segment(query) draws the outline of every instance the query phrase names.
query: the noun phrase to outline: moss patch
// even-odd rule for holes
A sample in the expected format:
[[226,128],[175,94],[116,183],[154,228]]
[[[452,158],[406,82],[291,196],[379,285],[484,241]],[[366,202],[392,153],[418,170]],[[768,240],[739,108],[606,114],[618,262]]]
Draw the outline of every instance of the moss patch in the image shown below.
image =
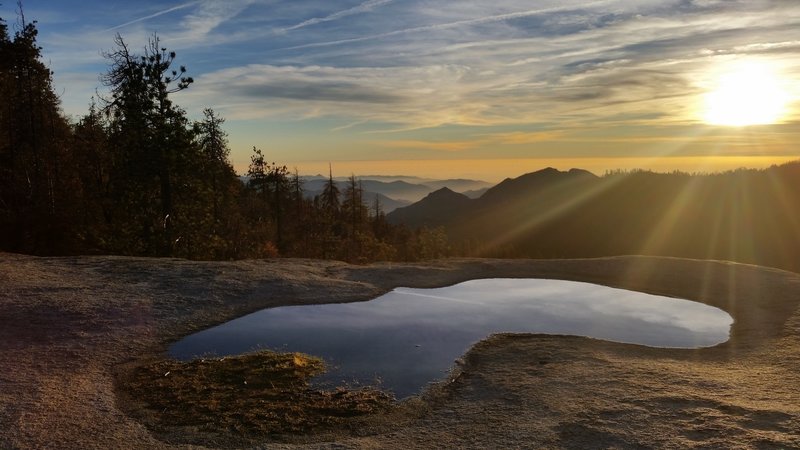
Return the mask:
[[331,391],[316,390],[309,387],[308,379],[325,371],[321,359],[298,353],[259,352],[240,356],[197,360],[186,362],[164,360],[142,365],[133,369],[120,385],[129,398],[141,404],[145,422],[154,428],[191,427],[207,433],[224,435],[232,432],[242,435],[259,436],[302,432],[346,426],[348,422],[361,416],[390,409],[394,403],[394,396],[373,388],[350,390],[341,388]]

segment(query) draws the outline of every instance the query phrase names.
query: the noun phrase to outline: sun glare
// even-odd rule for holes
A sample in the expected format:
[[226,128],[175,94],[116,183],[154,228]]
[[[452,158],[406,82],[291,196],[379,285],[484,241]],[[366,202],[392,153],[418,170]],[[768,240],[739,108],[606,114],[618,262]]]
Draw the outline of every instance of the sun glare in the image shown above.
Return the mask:
[[767,64],[756,62],[743,62],[731,67],[720,76],[714,89],[707,93],[705,97],[705,110],[704,121],[711,125],[740,126],[772,124],[780,121],[785,114],[791,96],[784,87],[785,82],[779,74]]

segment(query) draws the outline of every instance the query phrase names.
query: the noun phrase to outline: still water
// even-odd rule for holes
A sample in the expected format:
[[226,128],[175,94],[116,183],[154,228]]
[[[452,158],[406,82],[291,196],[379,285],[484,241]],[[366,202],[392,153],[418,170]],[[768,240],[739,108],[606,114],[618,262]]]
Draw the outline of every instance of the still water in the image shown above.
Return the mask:
[[369,302],[281,307],[263,310],[189,336],[171,346],[169,354],[177,359],[238,354],[260,349],[303,352],[324,358],[330,371],[315,381],[320,385],[375,384],[392,391],[400,398],[416,394],[428,383],[443,378],[456,359],[465,353],[471,345],[493,333],[509,332],[588,336],[599,339],[657,347],[694,348],[713,346],[728,340],[732,318],[724,311],[701,303],[612,288],[588,283],[537,279],[484,279],[469,281],[445,288],[427,289],[398,288]]

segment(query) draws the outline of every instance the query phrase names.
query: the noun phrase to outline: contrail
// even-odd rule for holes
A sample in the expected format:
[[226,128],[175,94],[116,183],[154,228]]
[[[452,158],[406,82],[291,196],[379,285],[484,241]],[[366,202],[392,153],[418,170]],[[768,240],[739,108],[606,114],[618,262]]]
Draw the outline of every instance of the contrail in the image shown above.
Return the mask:
[[519,18],[534,16],[548,13],[566,11],[596,6],[609,3],[609,0],[602,0],[580,5],[579,7],[573,6],[565,6],[509,13],[464,20],[440,24],[422,26],[393,31],[374,35],[323,42],[305,44],[281,49],[279,50],[291,50],[307,48],[330,46],[377,39],[399,35],[413,33],[454,28],[467,25],[475,25],[487,23],[498,22]]
[[368,0],[357,6],[344,10],[336,12],[324,17],[312,18],[292,26],[278,30],[281,32],[286,32],[317,24],[336,20],[348,16],[370,11],[376,7],[385,4],[390,3],[394,0]]
[[197,0],[175,6],[165,10],[143,17],[130,21],[120,25],[109,28],[103,31],[106,32],[116,30],[127,26],[153,18],[192,6],[196,4],[200,3],[201,0]]

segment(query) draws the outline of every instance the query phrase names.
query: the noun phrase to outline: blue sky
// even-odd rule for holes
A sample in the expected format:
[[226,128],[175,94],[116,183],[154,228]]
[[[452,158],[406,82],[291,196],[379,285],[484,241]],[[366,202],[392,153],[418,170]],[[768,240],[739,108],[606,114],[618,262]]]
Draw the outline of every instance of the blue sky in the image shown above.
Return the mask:
[[[24,1],[26,18],[38,21],[46,62],[52,67],[65,112],[75,117],[85,112],[91,96],[101,87],[97,76],[107,68],[101,52],[112,48],[114,34],[119,32],[134,49],[141,48],[150,34],[157,31],[165,46],[178,52],[178,63],[187,66],[196,83],[175,98],[194,118],[210,106],[227,118],[236,169],[245,170],[251,146],[258,146],[275,161],[297,166],[304,172],[317,172],[330,161],[344,172],[408,172],[498,179],[550,165],[587,167],[594,170],[635,166],[687,170],[763,164],[796,157],[800,131],[796,109],[800,68],[800,2],[752,0],[532,1],[508,0],[338,0],[316,1],[297,0],[101,1]],[[702,97],[730,65],[743,60],[766,64],[777,73],[790,101],[777,123],[752,127],[719,127],[702,122]],[[0,16],[14,25],[16,4],[3,1]]]

